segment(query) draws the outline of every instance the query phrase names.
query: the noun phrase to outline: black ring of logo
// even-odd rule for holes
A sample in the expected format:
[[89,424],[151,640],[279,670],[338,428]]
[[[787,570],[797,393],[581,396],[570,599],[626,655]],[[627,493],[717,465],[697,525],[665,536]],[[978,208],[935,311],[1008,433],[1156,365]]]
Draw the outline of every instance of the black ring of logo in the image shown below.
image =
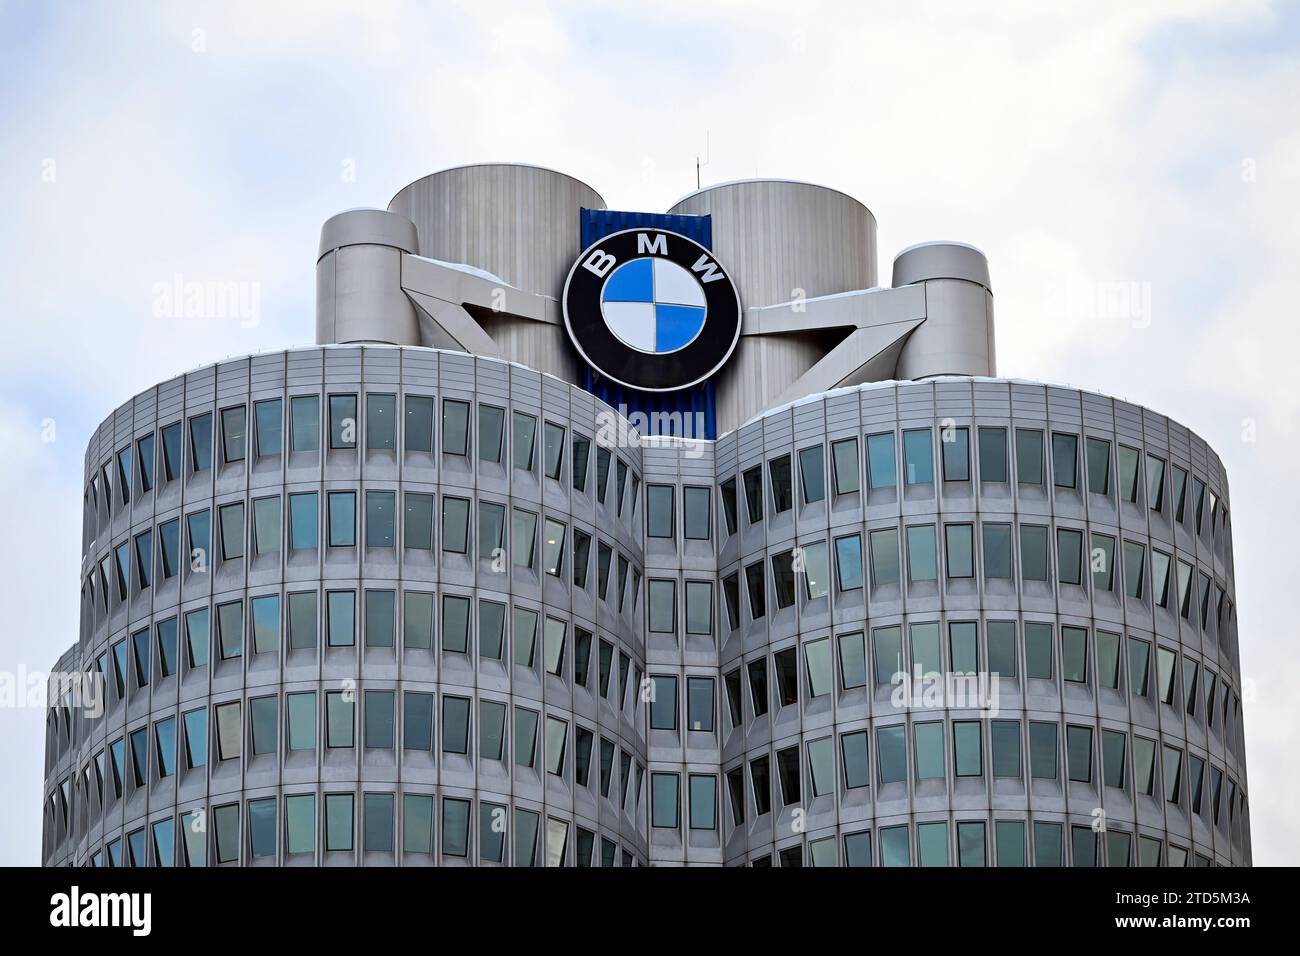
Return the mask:
[[[587,247],[576,260],[565,283],[562,299],[566,330],[579,353],[597,371],[618,384],[644,391],[673,391],[689,387],[711,376],[728,360],[739,338],[742,312],[737,291],[732,280],[710,251],[682,234],[655,228],[639,228],[613,233]],[[703,328],[693,342],[674,352],[657,355],[636,350],[616,337],[604,320],[600,298],[606,280],[618,266],[637,258],[660,257],[676,263],[696,278],[704,292],[707,310]]]

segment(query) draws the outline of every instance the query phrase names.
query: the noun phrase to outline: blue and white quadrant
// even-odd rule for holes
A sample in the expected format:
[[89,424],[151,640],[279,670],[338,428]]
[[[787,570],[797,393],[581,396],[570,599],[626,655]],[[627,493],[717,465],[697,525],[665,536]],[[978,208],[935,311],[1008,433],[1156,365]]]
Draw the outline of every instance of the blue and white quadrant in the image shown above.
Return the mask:
[[605,323],[617,338],[632,348],[646,353],[659,354],[677,351],[695,340],[703,328],[707,312],[704,290],[693,275],[675,262],[655,257],[646,257],[628,261],[614,270],[606,281],[601,293],[601,310]]

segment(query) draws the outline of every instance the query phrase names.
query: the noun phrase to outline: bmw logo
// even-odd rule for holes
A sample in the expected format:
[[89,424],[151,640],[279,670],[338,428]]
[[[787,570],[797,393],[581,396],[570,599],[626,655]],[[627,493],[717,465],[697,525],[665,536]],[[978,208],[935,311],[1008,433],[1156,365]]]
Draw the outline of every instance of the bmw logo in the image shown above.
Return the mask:
[[641,228],[612,233],[585,249],[571,268],[563,293],[565,323],[570,338],[587,363],[614,382],[639,390],[662,392],[686,388],[711,376],[728,360],[738,341],[742,314],[736,287],[709,250],[681,234],[659,229]]

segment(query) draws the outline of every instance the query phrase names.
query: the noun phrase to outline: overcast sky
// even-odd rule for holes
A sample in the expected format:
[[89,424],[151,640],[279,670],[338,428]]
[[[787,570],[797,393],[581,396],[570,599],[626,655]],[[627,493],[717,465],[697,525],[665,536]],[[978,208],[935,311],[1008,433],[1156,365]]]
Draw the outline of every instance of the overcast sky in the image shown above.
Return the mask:
[[[596,4],[393,3],[38,4],[0,1],[0,323],[0,591],[6,627],[0,638],[0,676],[49,668],[76,639],[83,453],[92,430],[122,402],[158,381],[225,356],[313,341],[315,250],[322,220],[347,206],[383,206],[402,185],[443,167],[486,160],[519,160],[561,169],[593,185],[614,209],[663,210],[694,187],[697,154],[704,184],[761,175],[834,185],[870,206],[879,224],[882,283],[896,252],[916,241],[954,238],[987,251],[995,291],[998,373],[1088,387],[1149,406],[1194,429],[1223,457],[1230,478],[1255,862],[1300,863],[1300,823],[1293,812],[1300,774],[1293,738],[1300,723],[1300,677],[1295,638],[1300,316],[1300,14],[1296,4],[1227,0],[1077,3],[1074,15],[1035,0],[875,3],[663,2],[612,11]],[[0,864],[39,862],[43,712],[0,701]],[[246,282],[259,293],[259,320],[156,318],[152,289],[181,277],[185,281]],[[1150,303],[1149,321],[1124,317],[1102,294],[1121,288]]]

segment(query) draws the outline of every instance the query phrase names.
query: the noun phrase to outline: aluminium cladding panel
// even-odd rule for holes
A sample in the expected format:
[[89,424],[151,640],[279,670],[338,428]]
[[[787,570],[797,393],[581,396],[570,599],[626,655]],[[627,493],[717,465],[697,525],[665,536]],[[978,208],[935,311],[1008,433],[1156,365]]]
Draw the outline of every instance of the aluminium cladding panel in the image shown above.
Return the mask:
[[[756,180],[709,187],[681,199],[669,212],[675,214],[708,215],[712,218],[713,250],[737,286],[744,309],[874,287],[877,283],[876,221],[868,207],[842,192],[810,184],[775,180]],[[773,400],[825,355],[836,342],[833,337],[788,335],[742,337],[730,362],[717,376],[718,431],[727,431],[768,408]]]
[[521,290],[558,298],[571,263],[581,248],[580,215],[582,208],[603,209],[606,203],[591,187],[568,175],[539,167],[515,164],[483,164],[453,168],[424,177],[399,190],[387,207],[417,224],[420,256],[469,265],[486,270]]

